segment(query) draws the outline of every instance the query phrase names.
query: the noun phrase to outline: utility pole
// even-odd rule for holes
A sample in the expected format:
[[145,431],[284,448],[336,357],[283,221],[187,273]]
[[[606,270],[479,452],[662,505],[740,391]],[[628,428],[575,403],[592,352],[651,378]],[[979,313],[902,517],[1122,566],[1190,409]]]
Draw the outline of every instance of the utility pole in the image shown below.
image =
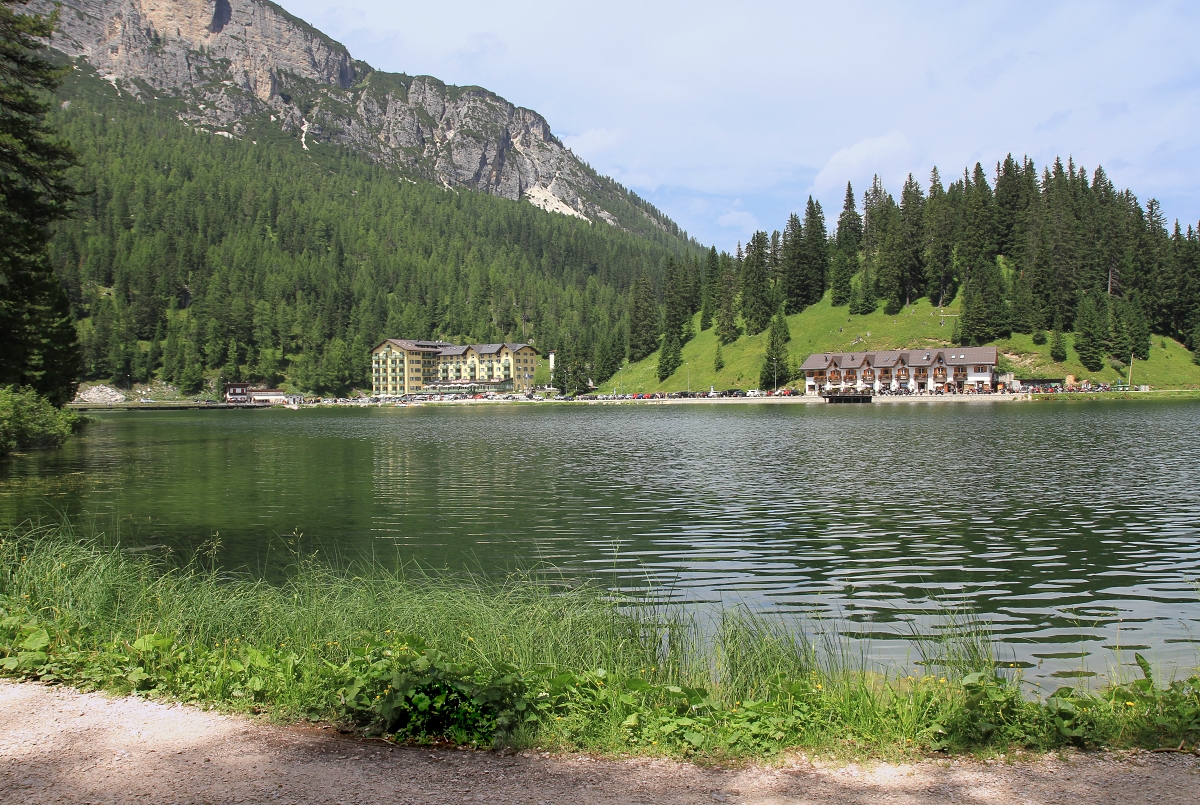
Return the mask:
[[690,361],[684,364],[687,368],[687,389],[690,396]]
[[1131,351],[1131,358],[1129,368],[1128,382],[1129,390],[1131,391],[1133,390],[1132,381],[1133,361],[1134,362],[1135,355]]

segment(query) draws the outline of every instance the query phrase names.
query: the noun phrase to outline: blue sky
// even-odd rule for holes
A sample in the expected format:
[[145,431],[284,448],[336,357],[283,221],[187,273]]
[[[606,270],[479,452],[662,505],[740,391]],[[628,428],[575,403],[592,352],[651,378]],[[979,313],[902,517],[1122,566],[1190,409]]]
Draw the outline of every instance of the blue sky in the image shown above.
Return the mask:
[[625,2],[421,2],[281,0],[284,7],[344,43],[353,55],[382,70],[432,75],[453,84],[478,84],[545,116],[554,132],[580,157],[657,205],[702,242],[729,249],[756,229],[779,229],[812,193],[835,220],[849,179],[859,199],[876,172],[895,196],[909,171],[925,182],[934,164],[948,178],[980,160],[989,170],[1008,152],[1032,157],[1040,167],[1060,154],[1091,170],[1100,163],[1118,186],[1161,201],[1169,218],[1197,224],[1200,210],[1200,4],[1177,2],[990,2]]

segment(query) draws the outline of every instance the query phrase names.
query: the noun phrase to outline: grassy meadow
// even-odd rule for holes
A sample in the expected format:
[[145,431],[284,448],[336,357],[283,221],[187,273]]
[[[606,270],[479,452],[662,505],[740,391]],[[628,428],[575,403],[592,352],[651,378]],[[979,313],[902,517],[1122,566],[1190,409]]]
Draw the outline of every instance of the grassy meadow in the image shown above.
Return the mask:
[[[820,302],[787,319],[793,340],[787,345],[792,362],[797,364],[813,352],[858,351],[949,346],[959,308],[958,299],[940,311],[924,298],[891,317],[880,311],[866,315],[849,315],[845,306],[833,308],[828,293]],[[600,387],[604,393],[628,393],[688,390],[698,390],[740,388],[756,388],[767,347],[768,333],[742,337],[721,349],[725,366],[719,373],[713,369],[717,343],[713,328],[700,333],[682,348],[685,365],[661,383],[656,376],[658,353],[625,367]],[[1112,383],[1128,380],[1127,368],[1119,372],[1107,363],[1100,372],[1088,372],[1079,361],[1071,343],[1072,335],[1067,333],[1068,360],[1058,364],[1050,358],[1050,344],[1034,345],[1030,335],[1017,334],[995,343],[1001,355],[1001,371],[1015,371],[1019,377],[1067,378]],[[1149,362],[1134,362],[1133,384],[1176,389],[1200,388],[1200,367],[1194,363],[1192,354],[1179,342],[1154,335]],[[698,329],[698,314],[693,323]]]
[[1060,747],[1175,747],[1200,741],[1200,676],[1162,681],[1139,655],[1141,677],[1091,691],[1084,681],[1041,700],[1025,695],[1017,671],[996,666],[986,627],[970,619],[949,619],[935,635],[913,641],[921,662],[917,669],[868,670],[835,632],[733,609],[702,625],[680,610],[619,600],[599,589],[524,574],[498,580],[367,568],[335,569],[298,555],[285,583],[275,584],[210,567],[204,555],[176,565],[74,535],[67,527],[28,527],[0,532],[0,675],[165,699],[289,720],[325,720],[398,742],[520,746],[681,757],[764,758],[794,748],[846,756],[898,757],[931,752],[1045,751]]

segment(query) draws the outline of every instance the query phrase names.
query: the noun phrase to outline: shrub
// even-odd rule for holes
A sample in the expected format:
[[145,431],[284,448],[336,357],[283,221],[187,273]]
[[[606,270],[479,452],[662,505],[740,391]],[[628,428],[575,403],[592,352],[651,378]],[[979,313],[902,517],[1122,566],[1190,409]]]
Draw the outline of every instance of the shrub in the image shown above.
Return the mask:
[[80,422],[76,413],[57,408],[29,387],[0,387],[0,457],[18,449],[60,446]]

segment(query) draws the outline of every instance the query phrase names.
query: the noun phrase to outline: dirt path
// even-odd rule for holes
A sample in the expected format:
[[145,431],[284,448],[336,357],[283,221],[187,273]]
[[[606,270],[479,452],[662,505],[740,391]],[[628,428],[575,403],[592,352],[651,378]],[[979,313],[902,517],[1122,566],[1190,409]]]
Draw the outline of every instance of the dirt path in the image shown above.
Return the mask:
[[497,805],[732,803],[853,805],[959,803],[1163,805],[1200,802],[1200,757],[1173,754],[1087,755],[1012,765],[944,762],[825,769],[802,763],[779,769],[710,770],[667,761],[600,761],[581,756],[547,757],[447,750],[396,749],[379,743],[343,739],[314,729],[274,727],[188,708],[49,687],[0,681],[0,801],[6,803],[299,803],[421,805],[482,802]]

